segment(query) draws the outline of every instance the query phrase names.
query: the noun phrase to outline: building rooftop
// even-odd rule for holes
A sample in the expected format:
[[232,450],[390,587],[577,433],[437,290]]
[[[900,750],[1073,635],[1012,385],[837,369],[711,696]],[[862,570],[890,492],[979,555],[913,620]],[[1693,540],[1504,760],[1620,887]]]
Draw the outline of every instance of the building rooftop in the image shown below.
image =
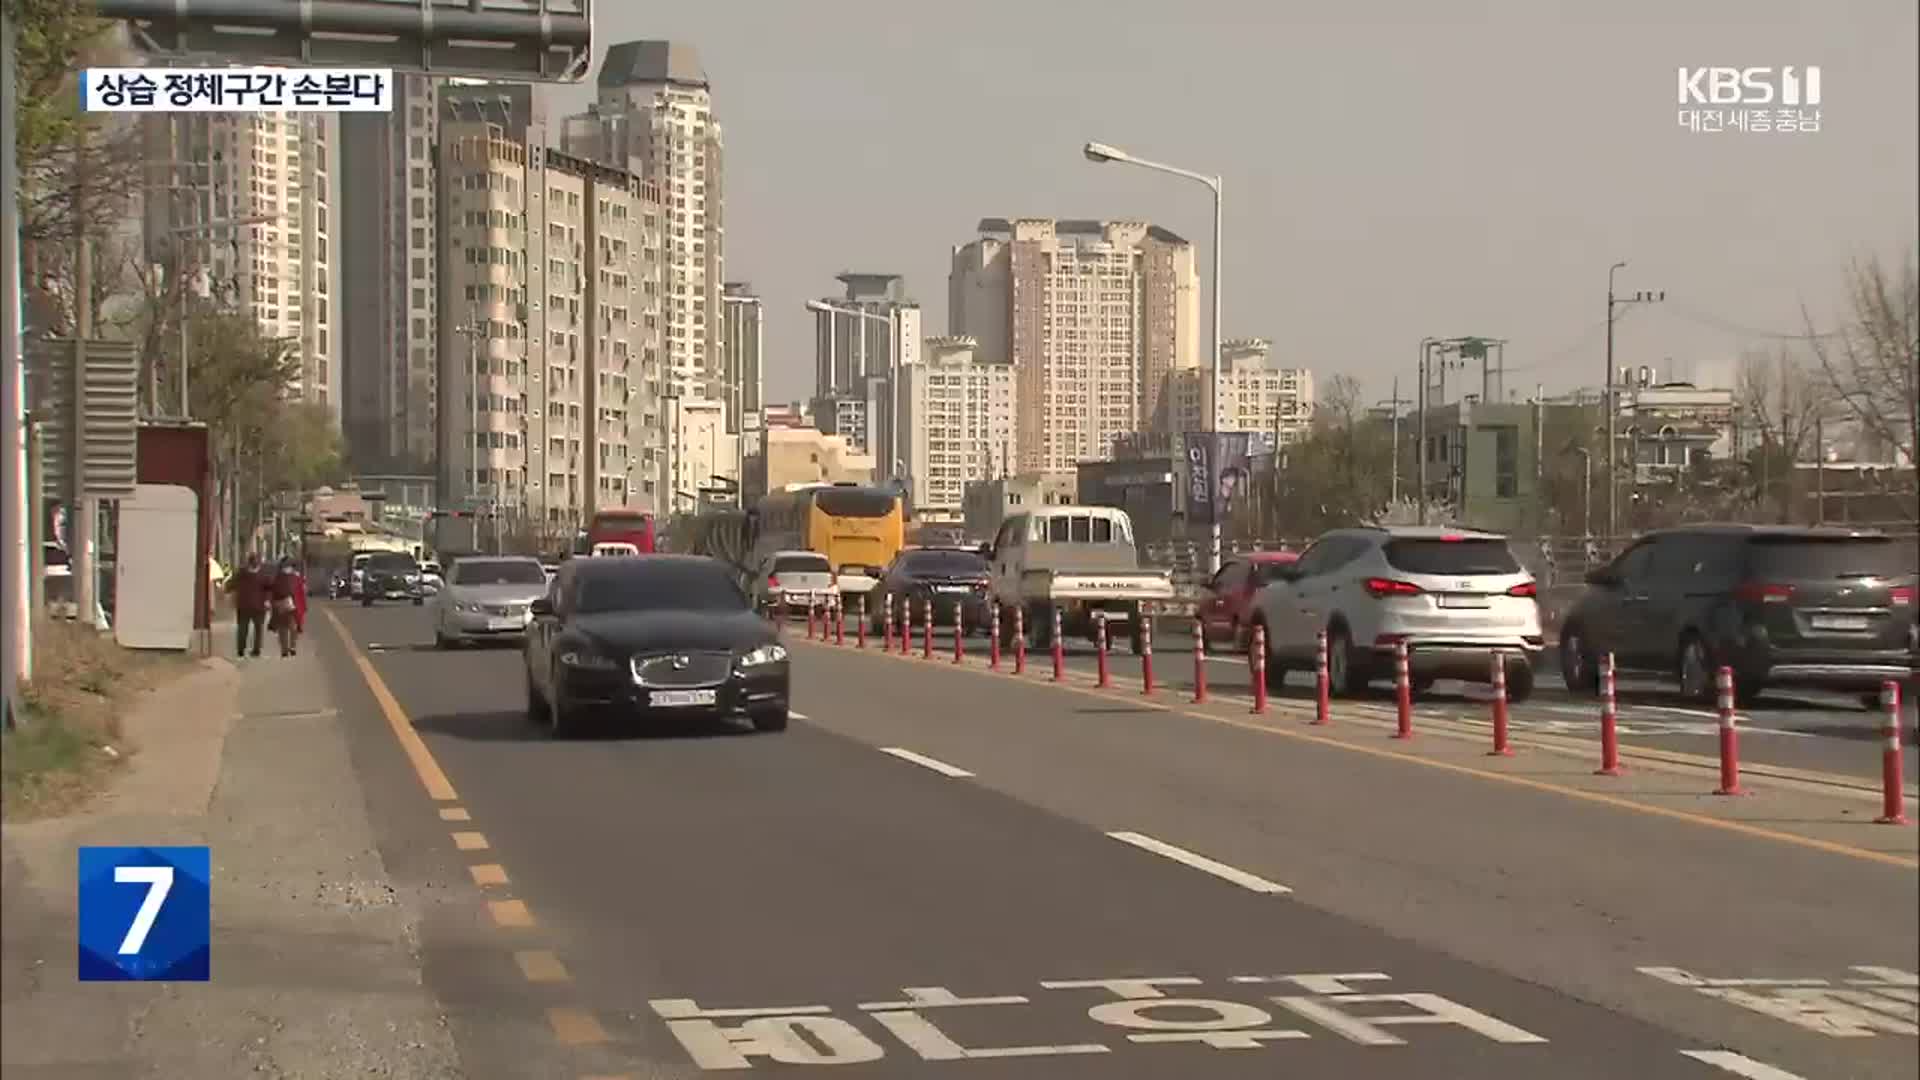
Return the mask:
[[710,85],[696,49],[691,45],[662,40],[641,40],[613,44],[607,50],[597,79],[598,87],[605,89],[640,84],[660,83],[705,89]]
[[[1093,219],[1054,219],[1054,228],[1057,235],[1088,236],[1102,237],[1109,222]],[[976,230],[983,234],[1005,234],[1013,232],[1013,219],[989,217],[980,219]],[[1163,242],[1179,244],[1189,243],[1185,238],[1161,226],[1148,224],[1148,235]]]

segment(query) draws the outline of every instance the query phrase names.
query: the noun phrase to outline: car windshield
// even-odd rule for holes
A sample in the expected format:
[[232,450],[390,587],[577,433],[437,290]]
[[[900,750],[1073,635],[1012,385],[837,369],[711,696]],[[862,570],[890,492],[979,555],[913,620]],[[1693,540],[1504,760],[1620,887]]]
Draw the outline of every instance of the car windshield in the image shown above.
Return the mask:
[[906,559],[904,568],[908,574],[936,576],[974,576],[986,573],[988,563],[976,553],[961,551],[930,551],[911,554]]
[[602,568],[582,569],[578,587],[578,611],[584,614],[631,611],[636,612],[677,611],[718,613],[748,610],[750,604],[725,566],[716,562],[658,562],[638,559],[610,561]]
[[483,559],[479,560],[463,560],[455,564],[452,582],[457,585],[545,585],[546,574],[539,564],[525,560],[500,560]]
[[367,565],[368,570],[386,573],[416,573],[419,565],[410,557],[402,555],[391,556],[376,556],[369,559]]
[[1751,539],[1749,561],[1752,572],[1757,578],[1815,580],[1873,577],[1900,577],[1915,574],[1916,555],[1912,543],[1901,544],[1888,537],[1844,537],[1762,536]]
[[830,572],[830,565],[826,556],[814,554],[779,555],[774,562],[773,573],[816,573],[825,574]]
[[1431,575],[1502,575],[1520,573],[1522,569],[1504,539],[1494,538],[1430,539],[1394,539],[1385,546],[1384,553],[1389,565],[1405,573]]

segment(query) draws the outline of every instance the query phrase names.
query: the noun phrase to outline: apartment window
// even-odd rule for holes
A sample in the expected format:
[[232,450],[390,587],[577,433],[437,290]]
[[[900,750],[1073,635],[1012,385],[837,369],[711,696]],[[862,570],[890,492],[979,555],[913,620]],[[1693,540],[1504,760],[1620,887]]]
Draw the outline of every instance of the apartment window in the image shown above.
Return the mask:
[[411,230],[412,244],[413,248],[424,248],[426,245],[426,231],[424,227],[415,227]]

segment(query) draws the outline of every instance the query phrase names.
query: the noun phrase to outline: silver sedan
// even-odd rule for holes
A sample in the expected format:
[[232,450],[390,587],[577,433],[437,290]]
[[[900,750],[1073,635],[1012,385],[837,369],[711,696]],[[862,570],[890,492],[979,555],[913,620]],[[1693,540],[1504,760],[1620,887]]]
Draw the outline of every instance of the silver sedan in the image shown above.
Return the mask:
[[445,586],[434,597],[435,644],[442,648],[483,640],[522,640],[531,621],[531,601],[546,594],[549,580],[539,560],[530,557],[488,556],[458,559],[449,569]]

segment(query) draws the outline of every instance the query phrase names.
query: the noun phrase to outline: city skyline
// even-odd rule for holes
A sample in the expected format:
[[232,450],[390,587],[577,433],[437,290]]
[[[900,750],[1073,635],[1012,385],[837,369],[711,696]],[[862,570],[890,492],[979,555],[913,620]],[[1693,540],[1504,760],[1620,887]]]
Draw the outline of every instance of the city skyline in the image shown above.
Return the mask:
[[[1565,16],[1513,1],[1468,14],[1378,0],[1336,15],[1290,15],[1266,5],[1219,3],[1177,17],[1163,6],[1117,0],[1092,21],[1075,12],[986,0],[964,24],[867,19],[864,5],[833,0],[806,9],[760,8],[749,22],[729,3],[602,14],[603,40],[658,36],[697,44],[729,119],[731,272],[755,280],[767,302],[768,391],[773,400],[806,400],[812,359],[805,302],[846,265],[883,266],[921,284],[939,280],[951,239],[984,213],[1153,220],[1197,241],[1206,265],[1211,204],[1197,186],[1083,160],[1080,145],[1091,138],[1225,179],[1225,317],[1221,338],[1268,337],[1280,366],[1338,367],[1361,378],[1371,400],[1410,380],[1420,337],[1478,334],[1509,339],[1510,388],[1564,390],[1597,383],[1602,366],[1606,266],[1630,260],[1623,285],[1666,289],[1670,302],[1633,313],[1618,330],[1620,363],[1689,366],[1702,382],[1726,382],[1740,349],[1803,335],[1802,304],[1825,329],[1841,312],[1845,264],[1915,232],[1915,11],[1876,4],[1843,21],[1785,2],[1692,4],[1684,14],[1646,0]],[[1830,107],[1824,130],[1796,137],[1690,133],[1674,124],[1674,66],[1717,62],[1823,64]],[[1501,65],[1450,64],[1439,78],[1420,57],[1491,50],[1506,58]],[[1529,131],[1527,154],[1490,157],[1517,125]],[[928,327],[946,326],[945,297],[926,292]],[[1728,176],[1766,176],[1729,195]],[[1354,54],[1374,57],[1363,73],[1341,66]],[[1077,42],[1066,62],[1050,42]],[[1193,123],[1197,101],[1212,119]]]

